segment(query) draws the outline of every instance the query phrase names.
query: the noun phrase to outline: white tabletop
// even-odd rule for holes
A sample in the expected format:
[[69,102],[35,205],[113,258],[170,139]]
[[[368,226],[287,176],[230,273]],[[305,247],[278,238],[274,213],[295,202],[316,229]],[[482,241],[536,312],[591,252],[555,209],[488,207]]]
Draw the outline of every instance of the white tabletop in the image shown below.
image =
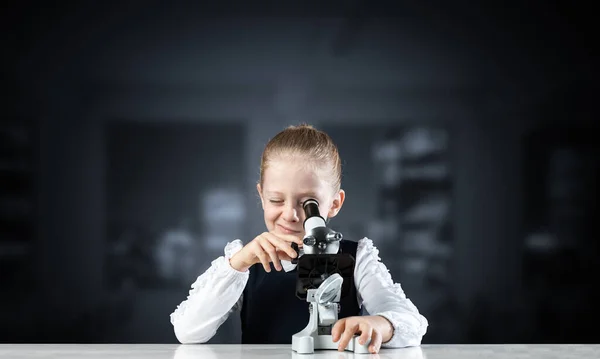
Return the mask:
[[290,345],[181,345],[159,344],[129,344],[99,345],[74,344],[70,345],[56,344],[0,344],[0,358],[36,358],[40,359],[49,358],[108,358],[173,359],[260,358],[327,359],[374,358],[433,359],[460,359],[479,358],[492,359],[551,358],[570,359],[600,358],[600,345],[425,345],[418,347],[399,349],[382,349],[379,354],[356,354],[349,352],[339,352],[331,350],[323,351],[318,351],[313,354],[298,354],[292,351]]

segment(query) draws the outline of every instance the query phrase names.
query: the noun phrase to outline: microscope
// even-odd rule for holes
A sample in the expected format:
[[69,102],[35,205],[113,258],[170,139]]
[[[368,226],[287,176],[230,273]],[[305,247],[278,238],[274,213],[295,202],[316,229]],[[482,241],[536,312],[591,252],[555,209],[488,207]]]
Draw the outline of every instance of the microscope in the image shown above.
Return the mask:
[[[308,324],[304,329],[292,336],[292,349],[299,354],[313,354],[314,350],[327,349],[337,349],[338,344],[333,342],[331,332],[333,326],[338,320],[338,314],[340,310],[340,301],[343,296],[347,295],[353,283],[353,277],[355,262],[354,257],[348,253],[340,253],[340,242],[342,238],[342,234],[327,227],[326,221],[320,214],[317,200],[309,199],[303,203],[306,218],[304,222],[305,235],[303,239],[304,254],[299,258],[295,258],[293,262],[297,264],[297,278],[296,295],[299,299],[308,301],[310,315]],[[356,334],[345,349],[357,353],[369,353],[368,349],[369,341],[363,345],[358,343]],[[298,253],[299,247],[294,243],[293,247]]]

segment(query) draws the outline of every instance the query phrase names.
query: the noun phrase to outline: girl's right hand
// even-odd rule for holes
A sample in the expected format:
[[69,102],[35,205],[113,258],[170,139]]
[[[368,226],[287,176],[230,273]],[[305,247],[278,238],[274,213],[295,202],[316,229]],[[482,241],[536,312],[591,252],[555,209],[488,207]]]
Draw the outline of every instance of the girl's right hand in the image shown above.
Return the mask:
[[271,272],[270,261],[278,272],[282,270],[281,260],[286,260],[290,261],[297,256],[296,252],[291,246],[292,243],[302,244],[302,239],[292,235],[288,235],[274,234],[270,232],[264,232],[256,237],[230,258],[230,263],[231,267],[241,272],[247,271],[253,264],[262,263],[266,272]]

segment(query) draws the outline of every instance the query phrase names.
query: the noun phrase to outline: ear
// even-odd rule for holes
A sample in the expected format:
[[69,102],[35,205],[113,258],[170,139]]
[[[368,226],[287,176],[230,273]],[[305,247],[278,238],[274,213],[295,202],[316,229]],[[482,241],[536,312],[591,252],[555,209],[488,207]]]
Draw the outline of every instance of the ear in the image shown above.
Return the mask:
[[340,211],[345,199],[345,191],[340,189],[340,191],[335,195],[328,213],[328,218],[332,218],[336,216],[339,212]]
[[262,194],[262,189],[260,183],[257,183],[257,191],[259,195],[261,202],[262,209],[264,210],[264,200]]

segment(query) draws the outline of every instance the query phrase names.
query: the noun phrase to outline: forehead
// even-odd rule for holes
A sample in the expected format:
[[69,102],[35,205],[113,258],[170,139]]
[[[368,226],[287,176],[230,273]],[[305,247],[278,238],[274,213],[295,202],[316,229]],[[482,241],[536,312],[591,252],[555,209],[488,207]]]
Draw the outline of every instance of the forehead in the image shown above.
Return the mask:
[[327,172],[300,158],[295,159],[277,160],[271,161],[264,172],[263,185],[264,191],[275,192],[313,193],[318,194],[323,193],[329,186]]

